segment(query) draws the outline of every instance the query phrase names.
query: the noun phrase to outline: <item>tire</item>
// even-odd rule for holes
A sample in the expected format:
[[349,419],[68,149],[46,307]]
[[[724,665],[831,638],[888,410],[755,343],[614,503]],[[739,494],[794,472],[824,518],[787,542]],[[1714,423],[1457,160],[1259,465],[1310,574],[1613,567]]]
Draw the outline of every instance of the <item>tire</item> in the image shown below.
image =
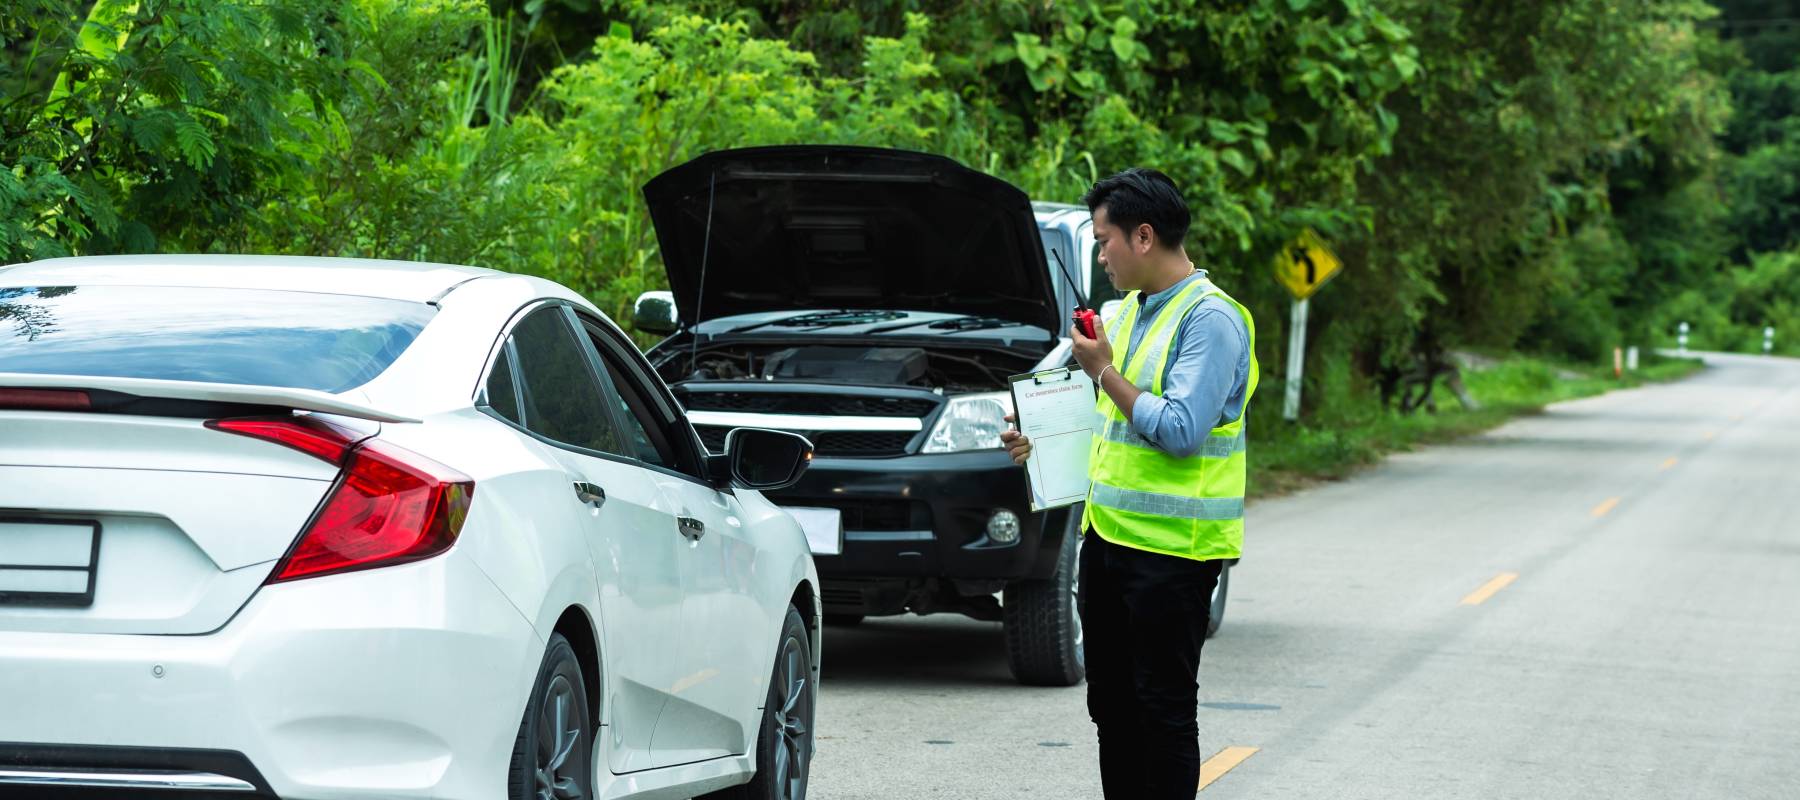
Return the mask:
[[1221,626],[1224,618],[1228,596],[1229,582],[1229,576],[1232,566],[1230,562],[1221,565],[1220,574],[1209,605],[1209,616],[1206,636],[1210,639],[1217,633]]
[[561,634],[553,634],[533,687],[514,747],[508,779],[510,800],[560,800],[593,797],[593,726],[580,665],[568,641]]
[[801,613],[790,604],[778,645],[756,751],[756,772],[749,783],[705,795],[694,800],[804,800],[808,788],[810,761],[815,748],[814,729],[817,689],[812,670],[812,658],[808,635]]
[[834,626],[853,626],[862,623],[866,616],[862,614],[834,614],[828,613],[823,615],[823,620],[824,624]]
[[1079,684],[1086,677],[1081,626],[1075,603],[1078,577],[1078,536],[1073,529],[1065,531],[1055,571],[1049,579],[1015,581],[1005,588],[1003,599],[1003,624],[1010,667],[1015,678],[1024,685],[1065,687]]

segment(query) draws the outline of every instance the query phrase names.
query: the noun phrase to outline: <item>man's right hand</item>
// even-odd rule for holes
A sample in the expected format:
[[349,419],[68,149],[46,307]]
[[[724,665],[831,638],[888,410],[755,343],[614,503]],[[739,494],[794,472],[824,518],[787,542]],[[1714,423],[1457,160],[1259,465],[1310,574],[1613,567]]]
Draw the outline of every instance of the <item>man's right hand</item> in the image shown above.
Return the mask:
[[[1014,463],[1020,465],[1024,464],[1031,450],[1030,440],[1015,428],[1002,432],[1001,437],[1003,445],[1007,448]],[[1009,423],[1016,423],[1015,415],[1008,414],[1004,419]]]

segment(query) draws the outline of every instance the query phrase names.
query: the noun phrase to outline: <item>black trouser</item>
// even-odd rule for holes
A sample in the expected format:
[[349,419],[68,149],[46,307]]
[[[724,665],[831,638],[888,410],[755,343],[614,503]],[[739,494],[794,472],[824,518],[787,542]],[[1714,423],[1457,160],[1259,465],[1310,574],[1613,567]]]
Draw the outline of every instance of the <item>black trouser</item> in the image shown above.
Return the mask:
[[1106,800],[1191,800],[1197,791],[1200,763],[1197,722],[1198,665],[1208,626],[1210,599],[1220,574],[1221,561],[1199,561],[1147,552],[1110,543],[1089,529],[1081,547],[1078,604],[1083,630],[1090,716],[1097,726],[1102,782]]

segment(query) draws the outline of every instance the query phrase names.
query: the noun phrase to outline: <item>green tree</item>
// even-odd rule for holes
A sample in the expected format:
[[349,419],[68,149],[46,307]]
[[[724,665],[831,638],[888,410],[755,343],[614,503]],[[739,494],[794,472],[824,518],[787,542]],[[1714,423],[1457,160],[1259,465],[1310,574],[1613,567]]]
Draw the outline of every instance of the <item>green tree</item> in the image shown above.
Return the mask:
[[349,9],[332,3],[271,0],[256,3],[191,0],[102,0],[89,4],[51,0],[25,0],[0,6],[0,260],[10,261],[76,253],[241,249],[242,221],[258,213],[261,196],[274,177],[306,166],[292,144],[304,136],[288,119],[296,99],[341,94],[350,65],[343,57],[338,24]]
[[1614,301],[1643,287],[1627,233],[1613,227],[1613,178],[1636,163],[1666,171],[1658,191],[1678,194],[1703,174],[1727,105],[1715,79],[1702,67],[1696,23],[1709,14],[1705,5],[1679,0],[1619,5],[1596,0],[1551,3],[1467,4],[1396,2],[1394,15],[1413,31],[1426,72],[1395,105],[1400,122],[1393,150],[1362,177],[1363,199],[1376,209],[1372,236],[1347,248],[1351,262],[1368,266],[1322,303],[1322,315],[1336,337],[1360,343],[1359,361],[1392,394],[1405,374],[1446,363],[1445,350],[1454,347],[1512,348],[1537,324],[1540,341],[1585,355],[1618,339]]

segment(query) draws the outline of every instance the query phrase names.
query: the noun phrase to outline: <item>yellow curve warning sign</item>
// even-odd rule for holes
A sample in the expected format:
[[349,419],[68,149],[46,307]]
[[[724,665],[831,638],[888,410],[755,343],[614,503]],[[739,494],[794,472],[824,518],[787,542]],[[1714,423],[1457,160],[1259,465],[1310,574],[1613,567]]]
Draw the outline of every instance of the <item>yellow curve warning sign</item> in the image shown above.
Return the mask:
[[1280,250],[1274,260],[1273,267],[1277,280],[1287,288],[1296,300],[1308,299],[1326,282],[1341,271],[1343,264],[1310,227]]

